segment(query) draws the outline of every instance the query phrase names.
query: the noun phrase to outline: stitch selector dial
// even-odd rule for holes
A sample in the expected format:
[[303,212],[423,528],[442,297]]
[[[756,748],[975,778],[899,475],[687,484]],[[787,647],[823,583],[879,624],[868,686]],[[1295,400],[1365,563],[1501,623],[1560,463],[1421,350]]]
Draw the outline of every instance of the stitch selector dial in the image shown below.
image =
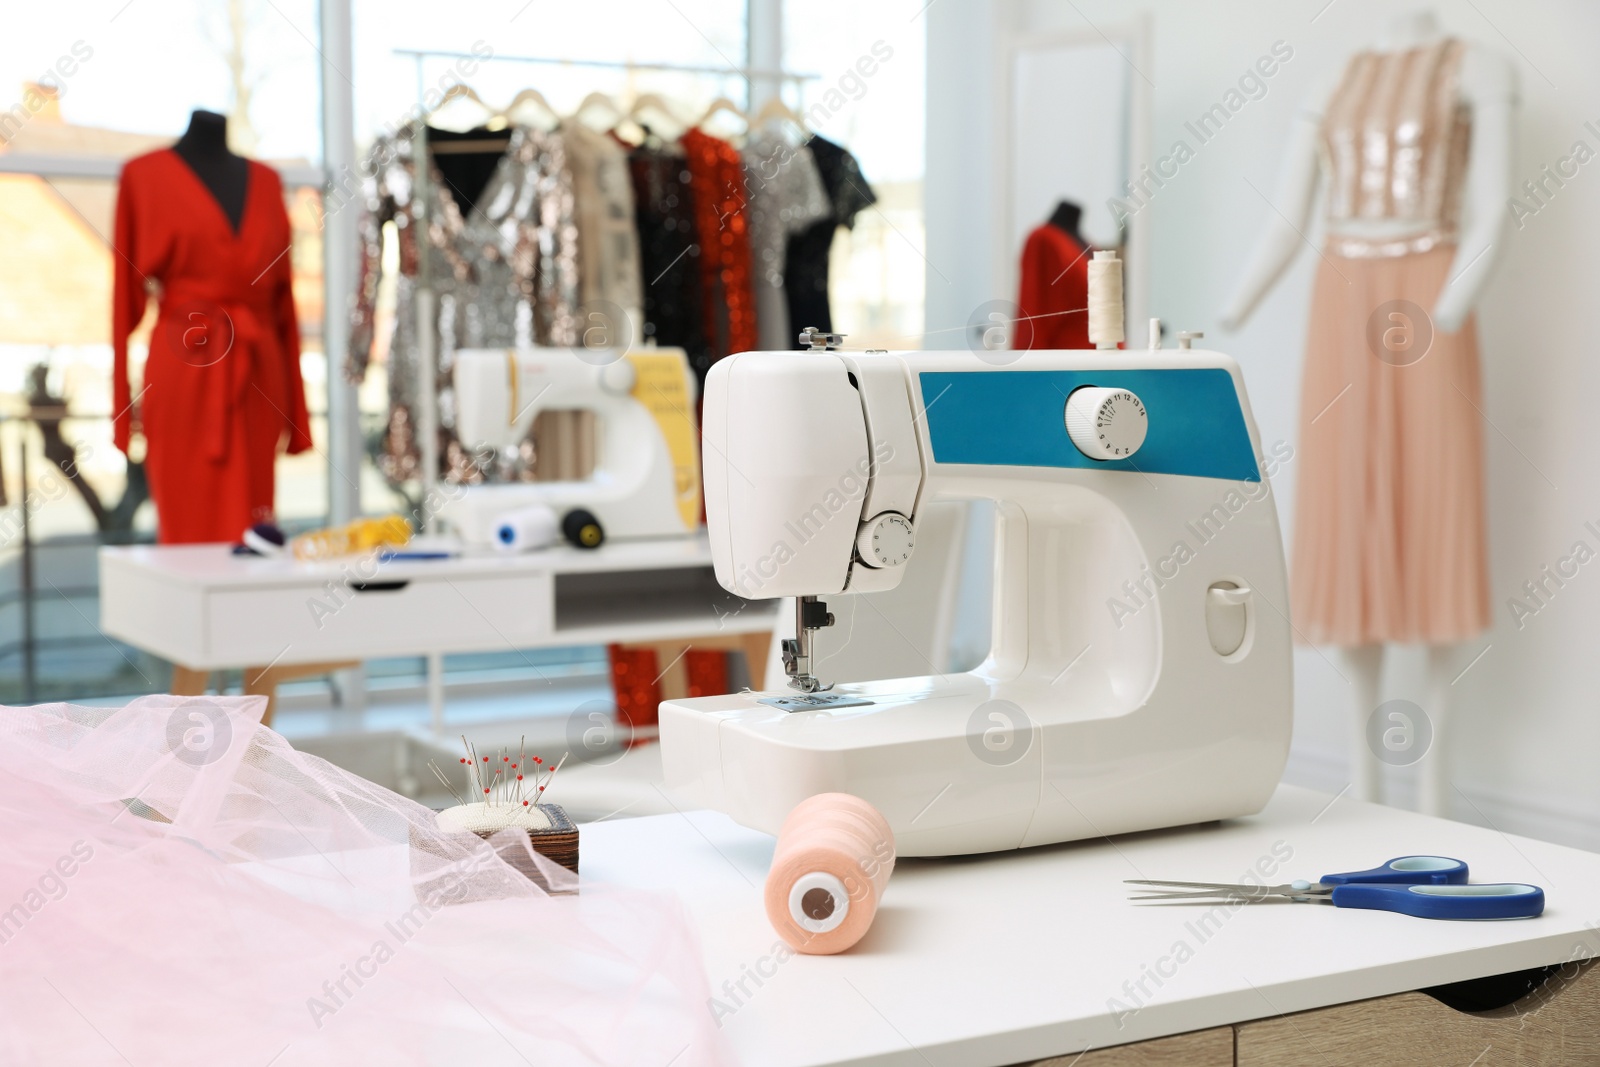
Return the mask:
[[1074,391],[1067,399],[1064,416],[1066,429],[1073,443],[1085,456],[1098,461],[1123,459],[1131,456],[1143,445],[1148,429],[1148,419],[1145,407],[1137,395],[1125,389],[1084,386]]
[[911,519],[896,512],[885,512],[861,524],[856,542],[858,556],[867,566],[875,568],[890,568],[900,566],[907,562],[914,548],[915,538]]

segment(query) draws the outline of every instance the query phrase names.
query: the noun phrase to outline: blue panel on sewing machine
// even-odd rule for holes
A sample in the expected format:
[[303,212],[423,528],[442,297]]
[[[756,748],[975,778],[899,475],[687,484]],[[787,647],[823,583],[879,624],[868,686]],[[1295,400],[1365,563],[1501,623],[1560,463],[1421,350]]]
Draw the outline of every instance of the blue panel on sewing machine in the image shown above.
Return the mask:
[[[1154,370],[922,372],[919,377],[934,461],[943,464],[1036,466],[1135,471],[1255,482],[1261,480],[1248,431],[1230,372],[1216,367]],[[1148,433],[1136,456],[1126,460],[1096,461],[1082,454],[1069,438],[1064,421],[1065,401],[1074,390],[1087,385],[1131,390],[1142,400],[1148,415]]]

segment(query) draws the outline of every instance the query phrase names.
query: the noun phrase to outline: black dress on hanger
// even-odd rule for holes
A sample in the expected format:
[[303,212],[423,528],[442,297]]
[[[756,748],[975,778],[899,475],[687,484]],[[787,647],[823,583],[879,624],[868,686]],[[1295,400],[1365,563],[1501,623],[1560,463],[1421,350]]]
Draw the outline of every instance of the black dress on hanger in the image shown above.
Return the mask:
[[705,335],[699,260],[700,252],[687,159],[651,136],[629,153],[629,170],[633,185],[644,295],[644,338],[663,346],[681,346],[701,383],[712,362],[711,348]]
[[812,326],[829,333],[833,328],[829,298],[829,254],[837,226],[852,227],[859,212],[877,201],[877,197],[865,180],[857,160],[848,150],[815,134],[808,143],[832,209],[830,215],[790,238],[787,246],[784,282],[791,326],[795,333]]

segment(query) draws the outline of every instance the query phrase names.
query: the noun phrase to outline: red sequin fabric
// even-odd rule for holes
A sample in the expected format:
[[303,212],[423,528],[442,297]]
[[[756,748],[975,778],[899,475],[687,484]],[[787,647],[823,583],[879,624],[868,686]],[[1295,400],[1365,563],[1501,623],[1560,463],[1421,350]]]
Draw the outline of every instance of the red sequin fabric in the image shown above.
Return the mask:
[[692,128],[680,138],[691,176],[697,233],[702,251],[700,262],[704,323],[713,361],[727,355],[755,349],[758,343],[751,273],[751,250],[748,227],[748,206],[741,154],[732,144]]

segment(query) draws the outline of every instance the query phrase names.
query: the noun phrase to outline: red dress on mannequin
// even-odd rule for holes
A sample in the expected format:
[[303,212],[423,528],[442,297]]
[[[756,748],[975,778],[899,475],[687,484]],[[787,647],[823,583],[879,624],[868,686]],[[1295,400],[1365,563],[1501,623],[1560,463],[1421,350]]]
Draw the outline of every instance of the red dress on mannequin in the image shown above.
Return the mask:
[[1087,304],[1088,284],[1088,250],[1070,234],[1048,221],[1034,229],[1026,240],[1021,257],[1019,305],[1021,320],[1015,326],[1012,342],[1013,349],[1089,349]]
[[[167,148],[132,159],[123,168],[115,218],[113,338],[114,441],[127,452],[136,408],[147,442],[146,469],[158,516],[158,539],[163,543],[235,541],[248,526],[273,518],[275,461],[281,443],[293,454],[312,447],[299,362],[299,331],[291,293],[290,230],[279,177],[271,168],[251,161],[243,213],[237,233],[208,188],[177,154]],[[142,391],[133,397],[128,377],[127,339],[145,314],[147,279],[160,283],[160,312],[151,335]]]

